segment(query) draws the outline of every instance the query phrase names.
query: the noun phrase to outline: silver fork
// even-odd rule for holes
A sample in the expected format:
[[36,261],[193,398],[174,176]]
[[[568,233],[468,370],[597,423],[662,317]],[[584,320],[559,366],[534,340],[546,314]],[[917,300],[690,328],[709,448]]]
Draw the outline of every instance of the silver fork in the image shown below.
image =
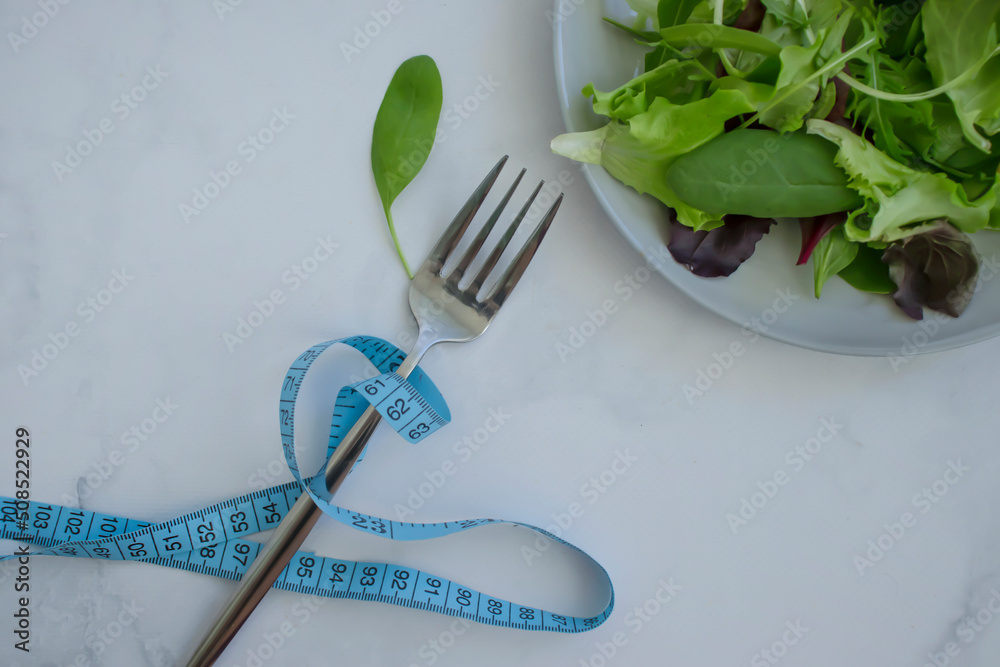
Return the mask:
[[[528,240],[483,299],[477,297],[543,185],[539,183],[467,287],[460,286],[525,173],[523,168],[452,271],[443,276],[443,267],[453,255],[507,160],[505,155],[489,173],[458,213],[412,280],[409,292],[409,305],[418,325],[416,342],[395,373],[406,379],[429,348],[440,342],[468,342],[483,334],[525,271],[560,207],[562,194],[553,203]],[[322,513],[307,494],[303,493],[269,539],[189,661],[187,667],[203,667],[214,664],[296,552]],[[326,485],[332,494],[336,492],[359,457],[381,420],[380,414],[370,406],[341,441],[325,470]]]

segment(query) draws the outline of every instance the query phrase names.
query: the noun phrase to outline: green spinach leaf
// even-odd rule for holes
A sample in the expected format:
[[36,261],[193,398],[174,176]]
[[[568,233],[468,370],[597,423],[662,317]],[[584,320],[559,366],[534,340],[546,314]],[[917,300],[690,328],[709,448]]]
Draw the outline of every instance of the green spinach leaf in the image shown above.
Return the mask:
[[667,172],[667,184],[688,205],[714,214],[733,213],[763,218],[782,217],[807,217],[854,209],[864,201],[848,184],[847,174],[834,164],[835,148],[826,145],[817,137],[800,133],[784,135],[768,130],[736,130],[715,139],[677,159]]
[[398,240],[391,212],[393,202],[420,170],[426,161],[434,143],[443,99],[440,75],[434,60],[425,54],[408,59],[398,68],[389,85],[375,119],[371,151],[372,171],[392,239],[408,276],[412,279],[413,275]]

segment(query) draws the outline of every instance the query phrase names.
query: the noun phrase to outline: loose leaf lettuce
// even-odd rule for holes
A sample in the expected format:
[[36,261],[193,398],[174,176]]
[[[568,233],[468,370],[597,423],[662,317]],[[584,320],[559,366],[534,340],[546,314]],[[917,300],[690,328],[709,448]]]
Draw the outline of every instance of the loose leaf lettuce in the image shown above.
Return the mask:
[[672,98],[675,90],[690,88],[689,82],[701,78],[699,69],[690,61],[680,61],[671,59],[648,72],[643,73],[617,89],[607,92],[598,91],[591,82],[581,90],[585,96],[593,98],[593,109],[595,113],[614,119],[624,121],[648,110],[650,102],[658,96]]
[[917,320],[923,319],[923,306],[956,317],[965,310],[974,292],[978,276],[979,264],[970,239],[945,221],[939,219],[925,232],[911,236],[886,248],[883,260],[889,267],[890,276],[898,287],[893,297],[898,306],[910,317]]
[[625,123],[613,121],[598,130],[560,135],[551,142],[552,152],[578,161],[601,165],[614,177],[641,193],[648,193],[676,210],[680,222],[695,229],[710,229],[722,224],[721,215],[712,215],[687,204],[675,194],[667,182],[666,173],[671,164],[679,157],[721,135],[728,119],[753,110],[743,95],[736,91],[717,91],[711,97],[685,105],[676,105],[664,98],[656,98],[646,112],[632,117]]
[[971,203],[960,184],[941,174],[914,170],[891,159],[863,138],[840,126],[816,119],[808,121],[808,132],[825,138],[838,146],[835,161],[850,177],[850,186],[865,198],[865,206],[852,212],[845,230],[849,239],[864,242],[876,240],[893,241],[928,230],[931,219],[944,218],[963,231],[972,233],[986,227],[990,219],[990,212],[996,204],[996,186]]

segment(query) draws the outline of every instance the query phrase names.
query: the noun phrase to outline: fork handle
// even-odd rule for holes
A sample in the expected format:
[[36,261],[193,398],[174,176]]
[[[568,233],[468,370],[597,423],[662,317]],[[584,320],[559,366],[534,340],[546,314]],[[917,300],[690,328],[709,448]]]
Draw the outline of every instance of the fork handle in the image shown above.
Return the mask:
[[[188,662],[186,667],[208,667],[214,664],[263,598],[297,551],[323,512],[307,493],[303,493],[278,526],[240,581],[237,589],[228,601]],[[336,492],[355,464],[381,421],[381,415],[370,405],[337,447],[325,470],[326,485],[331,494]],[[408,377],[426,351],[435,342],[421,332],[416,343],[395,373],[402,377]]]
[[[307,493],[302,493],[276,529],[242,578],[237,589],[228,601],[188,662],[188,667],[208,667],[216,661],[241,628],[295,554],[323,512]],[[336,492],[362,453],[368,441],[381,421],[381,416],[373,407],[369,407],[338,446],[325,471],[327,487],[331,493]]]

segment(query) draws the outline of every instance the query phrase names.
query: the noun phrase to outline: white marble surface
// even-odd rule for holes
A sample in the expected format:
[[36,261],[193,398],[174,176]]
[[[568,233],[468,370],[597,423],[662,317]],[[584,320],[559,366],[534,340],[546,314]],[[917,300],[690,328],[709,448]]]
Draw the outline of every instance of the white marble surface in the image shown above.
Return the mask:
[[[616,587],[616,613],[595,632],[566,636],[454,624],[452,618],[370,603],[331,600],[311,609],[299,594],[271,593],[219,664],[259,665],[252,656],[288,620],[294,629],[265,665],[809,665],[995,665],[1000,645],[1000,546],[997,534],[1000,463],[994,426],[1000,339],[891,365],[886,358],[835,357],[741,334],[739,328],[703,310],[657,276],[627,296],[615,287],[644,263],[611,226],[574,166],[548,153],[548,140],[562,129],[554,88],[548,1],[409,2],[348,62],[342,50],[389,2],[242,2],[221,15],[212,3],[68,3],[31,36],[0,48],[0,273],[3,367],[0,377],[0,495],[14,491],[14,429],[32,429],[32,498],[55,502],[74,498],[81,480],[123,446],[122,436],[169,400],[178,407],[95,488],[84,487],[84,508],[161,520],[254,489],[255,475],[280,457],[275,405],[284,371],[295,356],[315,342],[364,332],[398,340],[414,330],[405,302],[405,280],[384,227],[368,164],[372,121],[392,70],[421,51],[435,57],[444,80],[445,138],[394,210],[408,257],[417,262],[480,176],[504,152],[536,178],[569,181],[558,223],[493,330],[473,344],[433,350],[423,364],[450,399],[454,423],[417,448],[384,433],[338,499],[349,507],[386,516],[445,461],[457,460],[459,469],[417,512],[421,521],[493,515],[546,526],[576,501],[586,510],[564,532],[608,569]],[[0,576],[0,665],[180,665],[233,585],[220,580],[148,565],[37,558],[31,562],[31,653],[13,650],[14,578]],[[553,549],[528,565],[520,552],[533,538],[518,529],[490,528],[427,543],[386,542],[323,520],[308,545],[327,555],[403,563],[434,570],[511,599],[581,614],[600,608],[605,591],[575,556]],[[299,427],[320,448],[328,394],[338,386],[331,366],[314,380]],[[247,340],[230,351],[224,335],[276,288],[286,299]],[[241,171],[201,213],[185,221],[178,210],[232,160]],[[80,331],[38,375],[23,381],[16,369],[72,322]],[[483,425],[491,408],[511,416],[475,455],[460,461],[452,445]],[[560,355],[560,348],[607,299],[617,309],[574,354]],[[101,124],[112,130],[68,173],[57,174],[52,164]],[[0,8],[2,31],[19,33],[41,5],[18,0]],[[320,238],[339,247],[303,281],[284,276],[314,253]],[[589,481],[610,467],[619,450],[637,461],[596,495]],[[742,526],[727,520],[762,487],[774,493]],[[98,313],[85,304],[111,284],[117,270],[128,282]],[[718,375],[704,395],[689,401],[682,390],[703,372]],[[736,340],[747,350],[720,374],[710,367]],[[275,139],[258,151],[242,144],[274,120]],[[120,618],[131,619],[121,636],[104,647],[98,637]],[[453,111],[487,79],[474,112]],[[891,548],[867,566],[869,540]],[[141,85],[133,109],[120,100]]]

